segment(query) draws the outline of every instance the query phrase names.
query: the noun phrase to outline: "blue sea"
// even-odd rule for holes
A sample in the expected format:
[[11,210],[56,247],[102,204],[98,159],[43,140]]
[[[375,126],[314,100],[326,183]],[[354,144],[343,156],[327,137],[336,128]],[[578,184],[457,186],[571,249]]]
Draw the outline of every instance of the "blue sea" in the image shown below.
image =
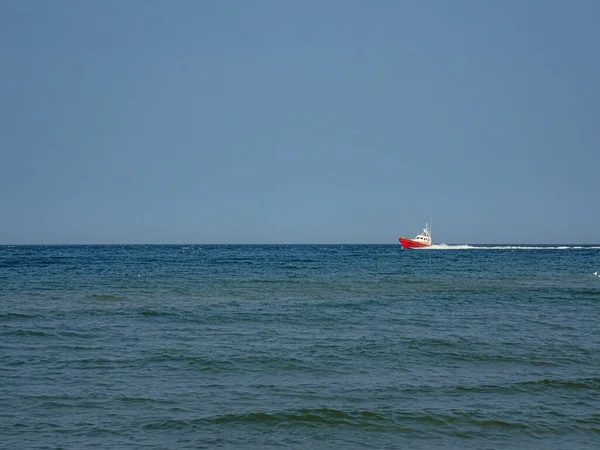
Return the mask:
[[209,246],[199,245],[132,246],[0,246],[0,447],[10,449],[71,449],[94,448],[169,449],[173,448],[284,449],[600,449],[600,276],[600,246],[545,246],[440,246],[425,250],[404,250],[398,245]]

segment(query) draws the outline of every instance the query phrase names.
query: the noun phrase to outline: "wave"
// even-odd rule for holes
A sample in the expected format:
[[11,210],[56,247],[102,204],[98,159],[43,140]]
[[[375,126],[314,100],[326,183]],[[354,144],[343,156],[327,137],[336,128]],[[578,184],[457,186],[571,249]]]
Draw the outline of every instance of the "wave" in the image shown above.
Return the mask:
[[3,335],[8,336],[13,336],[24,337],[28,336],[37,337],[45,337],[46,335],[47,334],[41,331],[29,330],[24,330],[18,329],[20,330],[12,330],[4,332]]
[[427,432],[427,428],[433,426],[460,429],[469,437],[474,437],[479,434],[494,431],[504,432],[511,429],[522,431],[536,426],[522,422],[503,420],[497,417],[487,417],[478,413],[460,412],[447,414],[441,413],[416,413],[397,411],[340,410],[327,408],[287,410],[279,411],[260,411],[238,414],[229,414],[213,417],[182,419],[173,419],[162,421],[155,421],[145,424],[142,428],[149,429],[168,429],[173,430],[189,428],[196,429],[202,429],[214,423],[219,426],[230,425],[242,425],[284,428],[333,428],[338,430],[343,428],[374,432],[398,432],[412,434],[420,434]]
[[319,409],[303,409],[292,411],[266,412],[252,412],[244,414],[229,414],[208,418],[200,418],[184,420],[173,419],[159,422],[147,423],[143,428],[150,429],[164,429],[201,428],[209,424],[226,425],[240,424],[272,426],[303,427],[313,428],[320,427],[332,427],[337,428],[344,427],[375,431],[395,430],[400,431],[411,431],[411,429],[396,423],[395,418],[369,411],[355,411],[347,412],[334,409],[323,408]]
[[23,320],[36,318],[38,317],[37,315],[33,315],[18,313],[3,313],[5,314],[0,314],[0,321],[17,320]]
[[119,301],[123,299],[122,297],[117,295],[103,294],[93,294],[88,297],[92,300],[113,301]]
[[145,317],[161,317],[176,316],[176,314],[171,313],[163,311],[147,310],[141,311],[141,315]]
[[132,404],[176,404],[175,400],[168,400],[145,397],[126,396],[122,396],[118,398],[121,402]]
[[518,384],[525,387],[552,387],[557,388],[580,389],[589,389],[595,391],[600,388],[600,378],[584,378],[586,379],[572,380],[546,379],[522,382]]
[[270,425],[295,424],[340,426],[344,425],[353,426],[359,426],[376,427],[384,425],[394,425],[394,419],[379,413],[370,411],[343,411],[335,409],[323,408],[318,409],[302,409],[295,411],[284,411],[275,413],[259,412],[255,412],[247,414],[233,414],[221,416],[213,420],[217,423],[262,423]]

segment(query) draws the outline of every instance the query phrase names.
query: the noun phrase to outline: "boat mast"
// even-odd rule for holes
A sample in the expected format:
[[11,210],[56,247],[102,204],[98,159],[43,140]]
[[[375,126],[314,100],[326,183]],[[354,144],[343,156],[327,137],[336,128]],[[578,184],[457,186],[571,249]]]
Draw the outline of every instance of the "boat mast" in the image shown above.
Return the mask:
[[432,238],[432,216],[430,217],[429,232],[430,238]]

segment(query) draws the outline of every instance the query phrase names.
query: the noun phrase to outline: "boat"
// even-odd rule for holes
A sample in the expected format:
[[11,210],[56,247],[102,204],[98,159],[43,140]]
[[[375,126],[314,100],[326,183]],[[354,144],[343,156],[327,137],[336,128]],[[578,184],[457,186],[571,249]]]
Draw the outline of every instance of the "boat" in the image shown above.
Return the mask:
[[414,239],[410,239],[405,237],[400,237],[399,240],[405,250],[406,249],[421,248],[428,247],[432,245],[431,233],[431,229],[430,225],[426,223],[425,227],[421,233],[417,235]]

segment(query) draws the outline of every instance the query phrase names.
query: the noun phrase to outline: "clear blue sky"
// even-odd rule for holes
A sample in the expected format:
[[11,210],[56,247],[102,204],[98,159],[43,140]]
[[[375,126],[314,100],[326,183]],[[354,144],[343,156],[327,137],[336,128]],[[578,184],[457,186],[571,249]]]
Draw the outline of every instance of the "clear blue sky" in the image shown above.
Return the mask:
[[400,235],[414,236],[432,215],[434,241],[450,243],[600,243],[600,0],[409,1],[395,0],[345,0],[85,1],[1,0],[0,11],[0,244],[161,243],[396,243]]

